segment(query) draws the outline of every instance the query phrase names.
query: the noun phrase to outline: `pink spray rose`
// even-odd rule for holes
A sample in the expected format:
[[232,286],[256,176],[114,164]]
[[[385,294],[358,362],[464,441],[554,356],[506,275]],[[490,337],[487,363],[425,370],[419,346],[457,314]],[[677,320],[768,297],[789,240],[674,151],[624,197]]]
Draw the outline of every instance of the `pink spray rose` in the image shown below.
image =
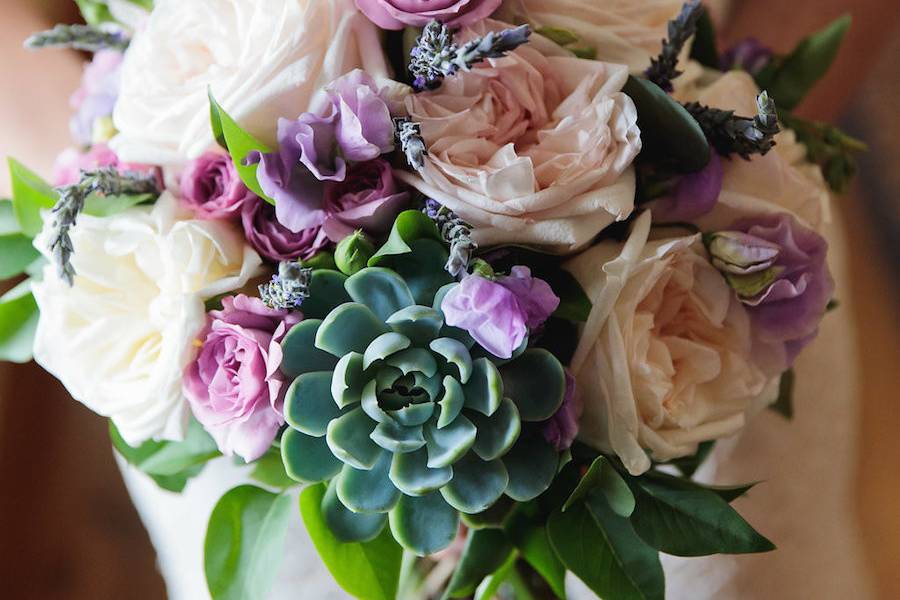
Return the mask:
[[192,209],[198,218],[207,220],[214,219],[229,219],[239,216],[242,205],[247,201],[257,198],[243,183],[230,157],[225,154],[209,152],[190,162],[180,178],[181,200],[183,204]]
[[220,450],[227,455],[238,454],[248,463],[262,456],[269,448],[283,422],[283,404],[286,387],[284,377],[280,370],[282,359],[281,341],[291,327],[302,319],[300,313],[269,309],[261,300],[243,295],[223,298],[223,310],[210,312],[210,322],[201,336],[202,346],[196,360],[187,367],[183,384],[184,392],[196,417],[216,441]]
[[403,29],[407,25],[422,27],[434,19],[453,27],[465,26],[476,22],[489,16],[499,7],[501,0],[356,0],[357,7],[373,22],[381,28],[395,30]]
[[381,159],[354,164],[348,171],[346,179],[342,182],[330,182],[326,185],[324,203],[326,214],[323,229],[331,241],[339,242],[359,228],[368,233],[384,233],[389,230],[397,213],[408,202],[409,196],[407,192],[400,190],[395,180],[389,163]]
[[245,236],[249,244],[262,256],[273,261],[279,261],[311,258],[330,241],[319,224],[294,232],[287,228],[278,220],[275,207],[261,199],[255,198],[244,203],[241,213],[241,220]]
[[156,172],[156,168],[149,165],[120,162],[118,156],[105,144],[100,143],[92,145],[89,150],[83,152],[75,148],[70,148],[62,152],[57,158],[53,168],[52,181],[54,186],[61,186],[75,184],[80,180],[80,170],[91,170],[104,167],[115,167],[119,172],[132,171],[147,173]]

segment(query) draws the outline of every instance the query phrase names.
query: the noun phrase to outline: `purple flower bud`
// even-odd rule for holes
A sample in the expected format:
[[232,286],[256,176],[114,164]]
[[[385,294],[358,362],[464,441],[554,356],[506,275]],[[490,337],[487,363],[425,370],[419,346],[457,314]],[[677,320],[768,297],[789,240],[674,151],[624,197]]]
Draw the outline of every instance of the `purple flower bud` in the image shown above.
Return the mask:
[[577,390],[575,379],[567,369],[565,373],[566,388],[563,402],[557,412],[543,424],[542,433],[545,440],[554,446],[557,451],[561,452],[571,447],[578,433],[578,421],[582,413],[583,405]]
[[214,153],[207,153],[190,162],[180,178],[181,202],[192,210],[200,219],[229,219],[238,217],[242,206],[246,202],[258,199],[244,184],[240,178],[229,155]]
[[522,343],[527,335],[526,314],[513,292],[503,285],[478,275],[469,275],[447,293],[440,306],[448,325],[465,329],[484,348],[493,355],[503,359],[511,358],[513,353]]
[[668,222],[689,221],[700,217],[708,213],[715,207],[722,189],[723,175],[723,168],[718,154],[714,152],[710,154],[710,160],[704,168],[699,171],[685,175],[677,182],[671,194],[656,201],[652,209],[654,222]]
[[763,44],[756,38],[748,37],[738,42],[725,51],[722,56],[720,67],[722,71],[728,71],[734,69],[742,69],[755,76],[765,68],[772,61],[773,53],[771,49]]

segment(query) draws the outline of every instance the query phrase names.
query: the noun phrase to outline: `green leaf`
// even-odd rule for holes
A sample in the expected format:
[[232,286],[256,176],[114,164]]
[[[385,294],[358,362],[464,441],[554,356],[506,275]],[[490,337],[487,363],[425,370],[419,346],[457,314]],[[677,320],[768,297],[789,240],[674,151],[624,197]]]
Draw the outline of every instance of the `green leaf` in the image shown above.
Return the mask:
[[[583,503],[579,503],[563,513],[559,511],[552,514],[547,524],[547,531],[550,542],[561,562],[600,597],[618,600],[646,600],[663,598],[663,590],[652,585],[663,576],[656,551],[642,549],[640,544],[618,531],[613,532],[620,544],[613,548],[609,540],[610,534],[602,529]],[[649,570],[642,573],[633,571],[641,566]],[[620,524],[628,525],[628,521],[618,517]],[[650,556],[656,559],[655,564]]]
[[400,310],[414,305],[415,301],[411,292],[404,279],[394,271],[385,268],[372,267],[361,270],[346,280],[345,287],[353,301],[367,306],[383,322]]
[[216,113],[217,119],[213,117],[213,132],[218,134],[215,128],[219,128],[237,171],[241,179],[247,187],[261,198],[274,205],[275,201],[264,193],[257,179],[257,164],[245,166],[242,161],[252,152],[269,153],[271,149],[239,126],[215,100],[210,89],[209,96],[211,115]]
[[306,528],[322,560],[336,581],[347,593],[362,600],[394,600],[398,588],[402,550],[392,537],[389,529],[385,528],[374,540],[364,543],[342,543],[331,532],[321,512],[322,501],[325,495],[325,486],[320,484],[306,488],[300,495],[300,510]]
[[834,60],[852,20],[850,14],[845,14],[821,30],[803,39],[790,54],[774,63],[757,76],[757,82],[761,89],[766,89],[780,109],[792,110],[800,103],[819,80],[826,74]]
[[268,452],[252,463],[254,468],[250,474],[251,478],[265,485],[278,489],[284,489],[296,485],[295,481],[287,475],[280,450],[276,448],[271,448]]
[[751,489],[760,482],[754,482],[746,484],[730,485],[704,485],[692,480],[674,476],[660,471],[650,471],[644,476],[654,479],[659,480],[665,485],[673,487],[683,487],[687,489],[692,489],[701,488],[712,492],[718,495],[725,501],[730,503],[747,493]]
[[369,261],[369,267],[378,266],[384,262],[388,257],[402,255],[412,252],[410,245],[413,241],[421,239],[429,239],[444,243],[434,222],[421,212],[414,210],[408,210],[399,214],[394,223],[388,239],[385,243]]
[[638,125],[641,131],[642,143],[642,157],[675,162],[675,167],[684,172],[696,172],[706,166],[710,158],[710,149],[709,144],[700,126],[684,107],[673,99],[655,84],[645,79],[630,75],[623,91],[634,100],[638,114]]
[[509,482],[509,477],[502,460],[483,461],[472,452],[453,464],[453,478],[440,491],[447,503],[462,512],[472,514],[481,512],[487,509],[497,501],[506,489]]
[[210,107],[210,125],[216,141],[223,149],[227,150],[228,148],[223,129],[220,111],[219,107],[212,94],[211,88],[208,91],[208,95]]
[[720,62],[717,47],[715,26],[712,20],[708,10],[704,9],[699,18],[696,25],[696,32],[691,47],[691,52],[690,57],[704,66],[718,70],[720,67]]
[[392,455],[388,452],[384,452],[371,470],[366,471],[356,469],[349,465],[345,465],[337,479],[336,492],[341,502],[356,513],[384,513],[391,509],[399,501],[400,493],[389,479]]
[[536,431],[523,433],[509,452],[502,459],[510,479],[505,494],[516,501],[524,502],[535,498],[546,491],[551,485],[558,470],[560,456],[554,447],[550,444]]
[[561,509],[565,511],[577,502],[592,493],[599,493],[605,498],[615,513],[623,517],[629,517],[634,512],[635,504],[635,498],[627,484],[606,457],[598,456],[591,465]]
[[487,577],[503,566],[513,552],[513,547],[501,529],[482,529],[470,531],[460,559],[447,587],[447,593],[450,597],[459,598],[472,595],[480,583]]
[[551,546],[547,530],[543,523],[518,528],[513,532],[506,527],[507,534],[522,556],[545,580],[558,598],[566,598],[565,585],[565,577],[566,569]]
[[700,556],[723,553],[728,554],[753,553],[771,551],[776,547],[751,527],[719,494],[698,486],[687,486],[682,479],[678,485],[645,476],[632,479],[632,489],[636,498],[636,507],[631,520],[639,536],[651,546],[661,551],[678,556]]
[[559,361],[545,349],[532,348],[527,350],[520,356],[500,368],[504,393],[515,402],[523,421],[544,421],[555,414],[563,402],[566,387],[564,370]]
[[561,46],[565,46],[579,41],[579,37],[574,32],[564,29],[556,27],[545,26],[535,30],[537,33],[547,38]]
[[421,496],[437,490],[446,484],[453,476],[453,471],[451,467],[436,468],[432,469],[427,466],[427,450],[422,449],[412,452],[394,455],[390,475],[391,480],[397,488],[407,495]]
[[204,547],[204,562],[207,584],[213,600],[243,600],[247,598],[266,597],[273,583],[281,562],[288,524],[292,511],[291,497],[285,493],[278,495],[254,486],[244,485],[229,490],[214,507],[210,517]]
[[341,416],[343,411],[335,402],[331,393],[332,373],[327,371],[319,371],[302,374],[292,383],[285,394],[284,407],[285,420],[294,428],[310,436],[319,437],[325,435],[328,425],[335,419]]
[[446,502],[440,493],[432,492],[422,496],[403,495],[389,515],[390,528],[395,538],[405,548],[420,556],[429,555],[444,549],[454,540],[458,532],[459,516],[458,512]]
[[388,517],[384,514],[372,513],[368,514],[356,513],[345,506],[337,495],[337,477],[329,482],[321,507],[322,513],[328,527],[338,540],[347,543],[358,542],[362,543],[372,541],[384,530]]
[[692,477],[696,471],[704,462],[711,452],[715,445],[715,440],[714,440],[699,443],[697,452],[693,455],[672,460],[667,463],[675,467],[686,477]]
[[39,309],[30,290],[30,281],[26,280],[15,287],[0,298],[0,360],[17,363],[24,363],[32,360],[33,341],[39,317]]
[[40,232],[43,226],[43,221],[39,212],[43,209],[52,209],[58,198],[57,192],[39,176],[14,159],[9,157],[8,161],[10,172],[13,197],[13,208],[22,233],[26,236],[32,238]]
[[324,319],[317,332],[315,342],[316,347],[338,357],[342,357],[351,352],[364,353],[369,344],[380,335],[388,331],[382,319],[380,319],[365,305],[351,302],[341,305],[329,313]]
[[315,347],[315,338],[322,321],[317,319],[306,318],[305,320],[293,326],[281,342],[283,357],[281,369],[284,374],[290,377],[295,377],[309,372],[324,371],[333,371],[338,361],[334,356]]
[[22,234],[14,213],[12,202],[8,200],[0,200],[0,279],[8,279],[22,274],[28,266],[40,257],[40,253],[34,246],[31,238]]
[[294,429],[289,428],[282,433],[281,444],[281,455],[286,474],[293,479],[302,483],[316,483],[330,479],[338,474],[343,466],[343,462],[334,456],[324,438],[309,436]]
[[793,369],[789,369],[783,373],[780,379],[778,396],[776,400],[769,408],[781,415],[786,419],[792,420],[794,415],[793,402],[793,394],[795,379],[795,375]]
[[493,460],[506,454],[519,437],[522,426],[518,410],[514,402],[505,398],[492,416],[487,417],[476,411],[468,411],[469,417],[477,429],[473,451],[483,460]]
[[497,597],[497,593],[500,587],[508,578],[515,567],[518,558],[516,552],[511,552],[505,563],[492,574],[483,580],[482,584],[476,589],[473,600],[492,600]]
[[75,0],[86,23],[93,25],[98,25],[102,23],[111,22],[115,20],[105,2],[100,0]]
[[190,478],[196,476],[208,461],[220,456],[216,443],[196,420],[192,419],[189,424],[185,439],[181,441],[148,441],[137,447],[130,447],[121,436],[112,420],[109,421],[109,434],[114,447],[125,460],[152,478],[161,487],[170,491],[181,492]]
[[116,195],[112,195],[90,194],[85,201],[84,213],[92,216],[101,217],[108,217],[123,212],[128,209],[143,203],[151,201],[155,199],[154,195],[148,194]]
[[309,287],[309,297],[304,300],[302,306],[303,313],[306,318],[324,319],[334,308],[351,300],[344,287],[347,276],[335,270],[327,269],[315,269],[312,274]]
[[554,274],[547,277],[542,276],[560,299],[560,303],[553,315],[558,318],[578,322],[586,322],[592,309],[592,304],[586,293],[576,279],[567,271],[560,269]]

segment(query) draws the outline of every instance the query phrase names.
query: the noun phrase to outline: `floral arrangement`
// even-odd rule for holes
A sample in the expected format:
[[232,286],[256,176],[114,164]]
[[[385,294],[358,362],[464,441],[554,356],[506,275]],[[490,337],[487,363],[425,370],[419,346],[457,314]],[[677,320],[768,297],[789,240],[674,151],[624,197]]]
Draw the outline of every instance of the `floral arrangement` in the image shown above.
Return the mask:
[[204,565],[212,598],[264,598],[278,568],[288,522],[299,513],[325,565],[348,594],[365,599],[464,597],[564,598],[567,571],[606,600],[665,597],[660,552],[681,556],[766,552],[775,548],[729,504],[753,486],[711,487],[691,478],[717,439],[733,435],[766,406],[790,416],[791,366],[835,303],[822,230],[831,191],[845,188],[859,143],[826,124],[807,121],[791,113],[833,60],[850,20],[842,18],[781,56],[752,39],[720,53],[711,21],[699,1],[417,0],[80,0],[87,25],[62,25],[28,39],[28,47],[70,47],[94,53],[72,102],[75,147],[61,155],[50,184],[12,159],[13,199],[2,201],[1,276],[22,281],[0,300],[0,357],[38,363],[61,380],[73,397],[107,418],[117,452],[168,490],[179,493],[209,460],[225,455],[248,468],[248,483],[226,492],[210,515]]

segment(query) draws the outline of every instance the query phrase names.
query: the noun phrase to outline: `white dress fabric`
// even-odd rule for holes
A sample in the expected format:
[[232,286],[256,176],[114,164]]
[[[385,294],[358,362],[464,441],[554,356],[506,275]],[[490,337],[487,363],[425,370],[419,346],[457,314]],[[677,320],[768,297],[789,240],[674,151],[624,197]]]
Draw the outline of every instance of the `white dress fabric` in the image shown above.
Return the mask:
[[[795,417],[791,423],[769,410],[755,418],[739,436],[719,442],[697,476],[704,481],[725,484],[763,481],[735,506],[759,530],[778,546],[777,551],[761,555],[721,556],[687,559],[664,556],[668,600],[738,599],[743,600],[793,600],[809,598],[874,598],[873,582],[866,570],[857,522],[854,496],[858,419],[858,387],[854,328],[850,319],[848,279],[842,260],[844,243],[839,227],[825,233],[831,242],[830,260],[842,306],[825,317],[818,339],[801,356],[796,366]],[[235,466],[228,458],[213,461],[180,495],[160,490],[148,477],[121,462],[124,479],[157,551],[159,565],[171,600],[201,600],[209,597],[203,574],[203,544],[208,516],[219,497],[234,486],[249,482],[248,469]],[[284,561],[269,599],[274,600],[308,598],[327,600],[347,597],[335,584],[317,556],[297,513],[291,524]],[[570,596],[576,600],[594,597],[573,577]]]

